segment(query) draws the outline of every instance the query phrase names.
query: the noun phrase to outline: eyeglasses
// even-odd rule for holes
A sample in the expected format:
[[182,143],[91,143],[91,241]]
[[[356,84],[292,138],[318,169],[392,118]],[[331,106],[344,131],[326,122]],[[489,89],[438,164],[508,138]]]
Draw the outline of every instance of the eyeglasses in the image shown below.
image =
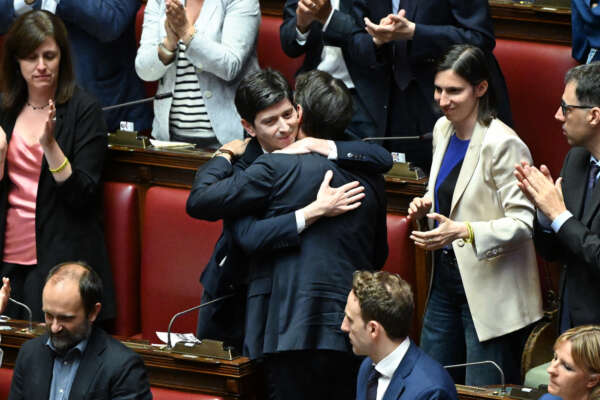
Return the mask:
[[566,116],[568,111],[571,109],[590,109],[598,106],[584,105],[572,105],[566,104],[562,98],[560,104],[561,110],[563,115]]

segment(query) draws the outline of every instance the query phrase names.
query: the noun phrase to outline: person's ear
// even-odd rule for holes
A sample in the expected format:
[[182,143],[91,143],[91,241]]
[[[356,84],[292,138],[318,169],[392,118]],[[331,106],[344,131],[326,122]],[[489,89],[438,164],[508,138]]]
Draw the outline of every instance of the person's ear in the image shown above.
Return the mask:
[[241,123],[243,127],[250,136],[255,137],[256,137],[256,133],[254,127],[254,126],[244,119],[241,119]]
[[482,97],[487,91],[489,85],[487,80],[484,80],[475,86],[475,96],[478,98]]
[[297,107],[297,111],[299,123],[301,123],[302,122],[303,110],[302,106],[299,104],[297,104],[296,109]]
[[89,313],[88,318],[88,319],[90,322],[94,322],[96,319],[101,309],[101,303],[99,302],[97,302],[94,306],[93,310]]
[[600,374],[596,373],[593,373],[589,375],[586,387],[591,389],[597,386],[600,382]]
[[593,107],[590,111],[588,115],[589,115],[588,120],[590,124],[594,127],[599,127],[600,125],[600,107]]

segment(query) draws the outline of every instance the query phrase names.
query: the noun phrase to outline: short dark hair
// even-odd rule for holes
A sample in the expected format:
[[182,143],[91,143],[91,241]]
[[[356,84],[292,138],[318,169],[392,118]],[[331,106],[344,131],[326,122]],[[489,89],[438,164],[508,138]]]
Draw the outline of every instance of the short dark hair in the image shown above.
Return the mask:
[[361,310],[361,317],[365,323],[373,320],[379,322],[385,330],[389,338],[395,340],[407,337],[410,329],[414,307],[413,294],[409,284],[398,275],[383,271],[356,271],[353,276],[353,284],[352,291],[358,300]]
[[[85,313],[88,315],[94,310],[96,304],[101,302],[103,286],[100,276],[85,261],[67,261],[59,264],[53,267],[49,272],[46,279],[46,284],[51,280],[59,281],[65,279],[78,280],[80,294]],[[68,268],[72,266],[79,266],[81,269]]]
[[297,76],[294,100],[303,108],[301,127],[304,133],[312,137],[336,140],[344,140],[345,136],[345,130],[353,117],[353,103],[349,90],[341,80],[334,78],[327,72],[317,70],[313,70]]
[[292,92],[289,84],[285,77],[278,71],[268,68],[246,76],[240,83],[236,92],[235,99],[236,108],[240,116],[249,123],[253,125],[257,114],[262,111],[286,99],[287,99],[293,104]]
[[576,88],[575,93],[578,99],[582,104],[586,104],[594,106],[600,106],[600,61],[588,64],[580,65],[572,68],[566,73],[565,80],[565,84],[572,82],[576,84]]
[[55,103],[60,104],[64,103],[72,97],[75,87],[75,78],[71,56],[71,52],[66,28],[61,19],[49,12],[41,10],[33,10],[22,15],[15,20],[5,36],[4,40],[2,62],[0,72],[0,89],[2,93],[2,103],[0,107],[9,113],[16,114],[24,107],[28,96],[26,83],[22,75],[17,61],[26,57],[34,51],[49,37],[54,39],[60,50],[60,62]]
[[483,50],[475,46],[467,44],[453,45],[442,57],[437,66],[436,72],[451,70],[468,82],[473,86],[477,86],[483,81],[487,81],[489,86],[483,96],[479,98],[478,111],[478,121],[487,127],[497,115],[497,109],[495,93],[495,89],[492,85],[487,58]]

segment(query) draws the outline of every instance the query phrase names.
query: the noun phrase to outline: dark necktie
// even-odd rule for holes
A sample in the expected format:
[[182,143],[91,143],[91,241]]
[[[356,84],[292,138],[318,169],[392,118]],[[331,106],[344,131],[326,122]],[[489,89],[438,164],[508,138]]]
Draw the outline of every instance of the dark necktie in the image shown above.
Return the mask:
[[587,209],[590,205],[592,196],[596,183],[596,178],[600,170],[600,166],[599,166],[593,161],[591,161],[590,166],[586,193],[584,209],[584,216]]
[[[393,63],[392,65],[395,82],[399,89],[404,90],[406,89],[412,79],[412,74],[410,65],[408,61],[407,40],[399,40],[394,42],[393,43]],[[414,0],[400,0],[399,9],[408,9],[408,3]]]
[[377,370],[375,370],[374,366],[372,366],[368,377],[367,384],[367,393],[366,400],[376,400],[377,394],[377,392],[378,380],[381,375]]

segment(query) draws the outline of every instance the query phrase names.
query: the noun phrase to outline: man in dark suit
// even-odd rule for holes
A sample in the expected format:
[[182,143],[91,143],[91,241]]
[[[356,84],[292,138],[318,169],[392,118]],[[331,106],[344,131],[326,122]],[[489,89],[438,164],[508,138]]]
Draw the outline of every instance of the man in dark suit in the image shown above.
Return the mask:
[[[202,303],[230,294],[235,296],[200,309],[198,319],[197,336],[202,339],[207,338],[222,340],[239,349],[243,348],[244,328],[248,254],[298,246],[301,232],[309,225],[322,216],[336,215],[359,205],[352,199],[359,200],[359,189],[352,185],[332,189],[326,181],[314,201],[306,207],[263,219],[252,216],[224,220],[223,233],[215,245],[215,249],[200,279],[204,289]],[[267,69],[248,76],[241,82],[236,95],[236,104],[246,130],[253,138],[248,141],[234,141],[225,145],[216,154],[226,151],[233,151],[241,155],[234,160],[231,165],[233,173],[245,170],[262,154],[281,149],[296,141],[300,121],[293,103],[292,93],[289,84],[279,72]],[[335,143],[320,139],[305,139],[296,143],[296,151],[315,151],[336,160],[341,166],[358,168],[368,172],[381,173],[391,169],[391,155],[380,146],[357,141],[340,141]]]
[[68,262],[54,267],[49,273],[43,292],[43,308],[47,330],[47,334],[27,341],[20,349],[14,371],[9,400],[86,399],[153,399],[144,365],[139,356],[93,324],[101,308],[101,300],[102,283],[97,273],[88,266],[80,262]]
[[356,271],[345,309],[345,316],[341,329],[348,334],[354,354],[367,356],[361,364],[357,384],[357,400],[412,400],[457,399],[456,388],[448,373],[438,362],[432,359],[416,346],[408,337],[414,309],[413,295],[410,287],[399,275],[385,272]]
[[[435,67],[438,60],[451,45],[465,43],[478,46],[487,53],[492,81],[490,85],[496,88],[499,107],[499,118],[509,125],[513,125],[505,82],[496,60],[492,54],[495,42],[488,0],[386,0],[382,1],[364,0],[354,0],[354,11],[361,22],[365,19],[367,31],[363,25],[354,31],[349,54],[354,61],[369,66],[384,64],[387,73],[373,78],[382,80],[387,90],[379,95],[385,98],[388,106],[386,136],[420,136],[431,132],[436,121],[441,115],[433,103]],[[405,153],[407,159],[429,170],[432,155],[431,138],[423,140],[387,142],[390,150]]]
[[[233,174],[226,156],[216,157],[199,169],[187,206],[189,215],[204,219],[233,218],[251,214],[265,218],[299,209],[312,201],[319,190],[323,175],[329,170],[333,171],[332,186],[337,187],[357,179],[365,189],[365,196],[360,207],[334,218],[317,220],[302,235],[298,246],[259,254],[251,265],[248,292],[245,353],[252,358],[264,357],[268,388],[272,398],[281,399],[332,398],[346,399],[353,397],[353,385],[347,384],[355,379],[356,365],[343,334],[339,331],[346,294],[350,287],[352,271],[359,265],[372,269],[381,268],[387,256],[385,192],[382,177],[346,171],[323,156],[311,153],[298,155],[282,154],[264,154],[244,171]],[[332,138],[342,135],[351,117],[351,97],[342,82],[321,71],[312,71],[298,77],[295,97],[302,122],[299,134]],[[274,120],[268,114],[260,117],[253,127],[283,123]]]
[[575,67],[566,73],[566,84],[560,105],[554,117],[563,123],[562,130],[572,148],[566,156],[559,178],[554,181],[547,167],[542,164],[539,169],[526,163],[517,167],[515,174],[519,181],[519,186],[537,207],[537,216],[534,227],[534,242],[539,253],[548,261],[560,261],[564,266],[561,279],[560,296],[561,300],[560,319],[560,332],[575,326],[600,323],[600,227],[600,191],[596,184],[600,169],[599,163],[600,155],[600,62]]
[[290,57],[305,55],[304,62],[298,73],[318,69],[326,72],[343,81],[350,90],[354,104],[354,115],[346,131],[355,137],[364,137],[383,136],[385,132],[385,124],[387,116],[385,98],[382,94],[388,90],[380,76],[386,72],[378,66],[362,67],[348,56],[351,34],[358,26],[352,15],[352,0],[287,0],[283,12],[284,21],[280,28],[280,38],[283,51]]

